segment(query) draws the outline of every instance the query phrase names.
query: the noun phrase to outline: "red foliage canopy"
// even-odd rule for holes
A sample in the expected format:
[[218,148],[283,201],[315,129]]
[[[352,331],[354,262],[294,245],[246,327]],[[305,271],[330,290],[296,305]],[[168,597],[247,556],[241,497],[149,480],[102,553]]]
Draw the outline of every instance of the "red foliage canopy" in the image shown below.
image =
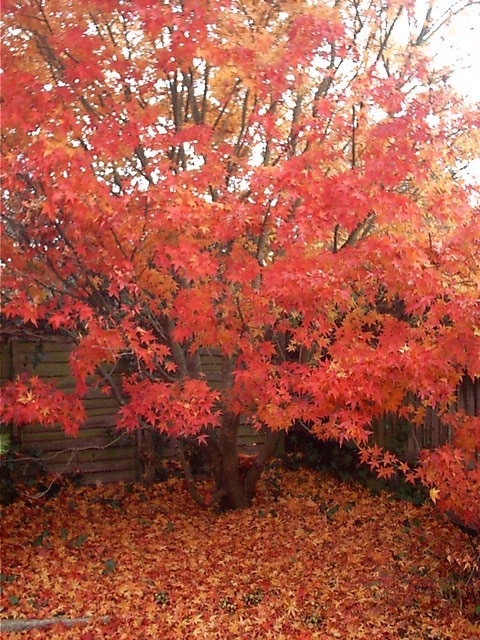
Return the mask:
[[[480,375],[479,220],[474,188],[461,182],[456,165],[474,155],[479,113],[470,112],[449,88],[446,72],[435,73],[424,47],[436,25],[416,23],[413,2],[375,2],[359,13],[358,3],[191,1],[162,3],[140,0],[124,3],[20,0],[6,5],[4,18],[3,147],[4,159],[3,312],[7,318],[64,333],[77,345],[70,361],[77,382],[76,393],[64,399],[75,407],[104,365],[122,359],[129,365],[120,386],[106,376],[119,403],[118,425],[130,430],[146,424],[176,436],[208,434],[217,485],[235,507],[249,503],[255,482],[241,487],[235,441],[240,415],[274,432],[301,420],[320,438],[351,439],[366,448],[371,420],[389,410],[419,421],[425,406],[437,406],[453,427],[452,445],[426,458],[421,478],[438,490],[446,508],[462,508],[464,516],[478,524],[478,477],[479,420],[447,412],[461,377]],[[25,381],[7,384],[2,414],[5,420],[24,421]],[[37,419],[49,421],[56,398],[31,383],[29,405]],[[221,382],[212,389],[201,355],[213,350],[222,357]],[[367,448],[363,459],[390,470],[395,461]],[[82,423],[81,410],[68,413],[72,432]]]

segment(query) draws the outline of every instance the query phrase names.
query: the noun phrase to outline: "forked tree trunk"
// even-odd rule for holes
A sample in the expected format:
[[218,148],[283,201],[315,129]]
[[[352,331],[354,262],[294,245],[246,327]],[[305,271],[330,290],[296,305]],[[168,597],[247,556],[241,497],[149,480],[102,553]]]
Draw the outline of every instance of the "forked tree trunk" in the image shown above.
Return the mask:
[[177,440],[177,456],[183,468],[188,491],[195,502],[201,506],[205,507],[220,503],[224,509],[244,509],[249,507],[255,495],[258,482],[267,463],[273,455],[280,436],[282,432],[269,432],[264,442],[257,447],[257,455],[252,457],[251,466],[246,470],[241,468],[238,445],[238,431],[242,416],[230,413],[225,413],[218,434],[211,434],[207,442],[207,452],[209,456],[210,468],[215,484],[215,493],[207,500],[199,491],[191,467],[184,453],[182,443]]
[[269,432],[263,444],[258,447],[258,454],[254,457],[251,467],[244,473],[240,470],[238,444],[238,430],[240,422],[240,415],[226,415],[223,426],[220,441],[222,457],[222,465],[221,488],[224,495],[224,503],[227,508],[236,509],[241,509],[249,507],[255,495],[258,481],[267,463],[275,451],[281,432]]

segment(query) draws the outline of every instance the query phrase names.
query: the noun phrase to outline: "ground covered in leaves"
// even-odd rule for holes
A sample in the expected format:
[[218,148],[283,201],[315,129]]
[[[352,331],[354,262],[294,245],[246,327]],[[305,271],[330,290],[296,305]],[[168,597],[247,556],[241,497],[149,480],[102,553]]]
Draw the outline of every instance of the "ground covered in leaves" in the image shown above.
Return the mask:
[[[215,513],[200,510],[188,499],[181,480],[175,477],[151,487],[114,485],[93,487],[68,486],[49,499],[26,496],[3,510],[0,618],[94,617],[89,624],[67,628],[62,625],[22,633],[22,637],[89,640],[107,638],[181,640],[193,638],[226,640],[237,638],[282,640],[333,639],[400,639],[473,640],[480,637],[480,598],[478,578],[472,570],[475,554],[465,534],[436,515],[432,508],[399,501],[384,493],[373,496],[369,490],[308,470],[288,471],[274,466],[263,479],[254,507],[242,512]],[[100,622],[101,616],[109,616],[109,623]]]

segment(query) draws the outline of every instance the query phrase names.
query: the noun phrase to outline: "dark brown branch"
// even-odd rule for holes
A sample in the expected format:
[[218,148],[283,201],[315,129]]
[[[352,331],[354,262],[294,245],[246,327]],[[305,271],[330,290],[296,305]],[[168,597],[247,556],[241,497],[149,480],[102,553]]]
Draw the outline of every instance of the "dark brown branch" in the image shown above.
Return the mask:
[[231,91],[229,96],[227,97],[214,122],[212,128],[214,130],[216,129],[221,119],[225,113],[228,105],[231,99],[232,98],[241,82],[241,80],[237,79]]
[[248,101],[250,93],[248,89],[245,93],[244,99],[242,107],[242,111],[240,128],[235,148],[235,155],[238,157],[240,154],[241,146],[245,133],[247,124]]
[[115,48],[116,47],[118,46],[112,30],[110,25],[108,21],[107,20],[105,24],[107,32],[111,40],[111,41]]
[[340,226],[339,224],[336,224],[334,228],[334,232],[333,249],[333,253],[337,253],[339,249],[338,238],[339,234]]
[[351,127],[352,129],[351,152],[351,167],[355,169],[356,163],[356,136],[358,124],[358,121],[355,108],[355,105],[352,105]]
[[182,127],[182,103],[179,95],[177,83],[178,82],[177,73],[173,77],[171,76],[168,77],[168,82],[170,90],[172,107],[174,120],[175,130],[180,131]]
[[208,99],[207,101],[208,95],[208,83],[210,71],[210,66],[206,63],[204,78],[204,87],[202,99],[201,117],[201,121],[205,123],[205,119],[207,110]]
[[170,318],[166,320],[166,332],[168,339],[169,345],[173,358],[175,362],[178,367],[180,377],[183,378],[187,376],[188,372],[188,368],[186,359],[184,351],[178,341],[173,338],[173,332],[175,325],[173,320]]
[[[67,463],[64,467],[66,469],[73,458],[78,452],[94,450],[105,450],[113,446],[127,436],[125,433],[122,433],[106,444],[102,445],[88,445],[83,447],[67,448],[58,450],[51,453],[40,456],[33,456],[23,455],[20,457],[13,457],[9,460],[9,464],[17,464],[26,462],[37,463],[49,462],[62,455],[67,452],[73,454]],[[57,472],[51,484],[56,480],[62,476],[63,472]],[[42,494],[48,493],[48,487],[47,490],[42,492]]]
[[180,462],[185,479],[188,491],[195,503],[204,508],[208,506],[203,496],[198,492],[191,468],[185,456],[182,444],[179,439],[175,439],[175,449],[177,458]]
[[436,24],[432,24],[432,5],[428,9],[420,32],[414,43],[414,46],[420,46],[427,42],[430,38],[446,25],[453,18],[473,6],[480,5],[480,0],[471,0],[465,3],[456,2],[446,9],[436,22]]
[[259,264],[263,266],[263,262],[267,245],[268,236],[270,228],[269,222],[271,213],[270,206],[269,204],[266,213],[263,220],[262,226],[262,230],[257,243],[257,252],[256,257]]
[[403,6],[400,6],[395,17],[394,18],[384,37],[382,42],[381,42],[379,50],[377,54],[376,61],[377,62],[380,60],[387,45],[390,38],[395,25],[397,21],[400,17],[403,11]]
[[42,17],[43,21],[47,27],[48,31],[53,35],[53,30],[47,17],[44,8],[44,2],[39,2],[38,4],[38,8]]
[[298,137],[298,133],[296,129],[298,124],[301,113],[303,101],[303,94],[299,92],[297,96],[295,104],[292,115],[292,120],[288,142],[291,154],[295,156],[297,145]]
[[363,238],[369,233],[373,226],[375,219],[375,213],[370,213],[363,221],[358,224],[355,228],[349,235],[345,242],[341,245],[340,250],[348,246],[353,246],[358,240]]
[[[194,71],[191,67],[188,74],[185,79],[185,82],[187,90],[187,97],[189,102],[194,123],[198,125],[198,124],[202,124],[202,113],[198,106],[194,90]],[[185,108],[185,114],[187,111]]]

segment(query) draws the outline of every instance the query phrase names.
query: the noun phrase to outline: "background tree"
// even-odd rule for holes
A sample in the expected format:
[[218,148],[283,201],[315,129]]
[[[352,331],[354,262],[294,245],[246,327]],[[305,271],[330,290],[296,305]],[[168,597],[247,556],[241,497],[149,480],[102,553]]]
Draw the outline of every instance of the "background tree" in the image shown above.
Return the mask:
[[[320,438],[352,440],[364,449],[363,458],[388,476],[396,462],[367,447],[370,420],[390,410],[421,422],[423,407],[437,405],[454,432],[453,446],[435,455],[441,477],[425,461],[422,478],[439,492],[445,508],[455,505],[466,519],[478,521],[478,503],[469,497],[478,487],[479,420],[447,412],[461,376],[480,374],[480,347],[478,295],[479,221],[474,189],[460,181],[460,164],[473,156],[478,142],[478,115],[450,90],[447,70],[435,71],[427,54],[429,36],[439,27],[432,6],[421,18],[413,2],[327,2],[230,0],[91,2],[25,0],[7,3],[4,13],[3,154],[4,191],[3,276],[4,315],[42,333],[47,326],[75,342],[70,364],[77,383],[75,395],[55,394],[37,379],[18,380],[4,389],[3,420],[59,422],[73,434],[84,418],[81,400],[90,385],[107,383],[119,403],[118,428],[159,430],[177,439],[192,494],[201,503],[181,448],[182,439],[192,435],[208,450],[217,498],[234,508],[250,505],[260,473],[275,447],[279,433],[299,420]],[[242,418],[269,433],[246,477],[239,466],[237,432]],[[209,387],[201,355],[211,351],[221,355],[221,384]],[[118,386],[112,372],[120,358],[129,365]],[[450,474],[451,464],[462,469],[461,482]],[[455,10],[439,18],[447,22]]]

